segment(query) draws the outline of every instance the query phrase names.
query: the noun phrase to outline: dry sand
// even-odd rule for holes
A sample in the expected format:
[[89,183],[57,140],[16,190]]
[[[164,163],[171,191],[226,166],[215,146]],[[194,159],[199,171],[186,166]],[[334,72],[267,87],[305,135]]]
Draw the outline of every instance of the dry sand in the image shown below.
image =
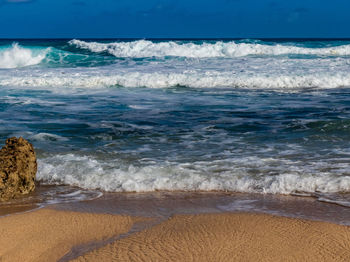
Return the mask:
[[129,231],[136,219],[125,216],[106,215],[83,213],[58,211],[47,209],[42,209],[36,211],[6,216],[0,218],[0,261],[56,261],[70,251],[73,246],[93,241],[99,241]]
[[350,261],[350,228],[333,224],[259,214],[205,214],[203,215],[178,215],[163,223],[115,242],[97,250],[91,252],[77,259],[76,261],[318,261]]
[[[131,234],[112,243],[78,257],[75,261],[318,261],[350,261],[350,227],[323,222],[319,222],[260,214],[244,213],[223,213],[219,214],[181,215],[176,215],[161,223],[136,233]],[[93,241],[98,241],[127,232],[135,222],[143,219],[126,216],[83,213],[43,209],[35,211],[0,218],[0,261],[57,261],[70,251],[72,247]]]

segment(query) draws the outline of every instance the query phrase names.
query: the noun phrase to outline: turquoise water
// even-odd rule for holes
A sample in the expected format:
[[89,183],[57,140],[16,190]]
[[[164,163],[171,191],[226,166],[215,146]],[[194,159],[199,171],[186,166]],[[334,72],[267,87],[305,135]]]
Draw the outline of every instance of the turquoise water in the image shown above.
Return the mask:
[[350,41],[262,41],[258,40],[224,41],[151,41],[147,40],[121,41],[83,41],[77,40],[61,41],[16,41],[0,41],[0,141],[12,136],[23,136],[35,145],[38,156],[38,171],[37,180],[44,184],[68,185],[88,189],[117,192],[137,192],[163,190],[253,192],[262,193],[310,195],[347,205],[350,191]]

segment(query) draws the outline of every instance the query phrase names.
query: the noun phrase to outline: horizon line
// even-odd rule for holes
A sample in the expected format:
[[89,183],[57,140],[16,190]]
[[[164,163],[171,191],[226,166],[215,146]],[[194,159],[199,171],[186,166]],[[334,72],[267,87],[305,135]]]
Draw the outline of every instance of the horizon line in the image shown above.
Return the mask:
[[3,40],[70,40],[74,39],[83,40],[312,40],[350,40],[350,37],[309,37],[311,38],[305,37],[202,37],[204,38],[198,37],[157,37],[35,37],[31,38],[27,37],[17,37],[13,38],[3,37],[5,38],[0,37],[0,41]]

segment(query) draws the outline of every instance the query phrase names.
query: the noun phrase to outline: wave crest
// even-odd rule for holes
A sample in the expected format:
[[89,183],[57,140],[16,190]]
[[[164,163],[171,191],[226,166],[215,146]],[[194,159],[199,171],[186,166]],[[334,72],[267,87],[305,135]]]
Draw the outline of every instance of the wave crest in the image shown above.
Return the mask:
[[96,42],[88,42],[75,39],[68,41],[70,45],[97,53],[106,52],[116,57],[132,57],[136,58],[149,57],[162,57],[167,56],[186,57],[197,58],[220,57],[228,58],[249,56],[250,55],[264,55],[273,56],[294,54],[297,55],[335,56],[350,56],[350,45],[345,45],[332,47],[316,48],[310,48],[278,44],[272,45],[253,43],[235,43],[234,41],[228,42],[204,43],[200,44],[190,43],[180,43],[173,41],[155,43],[147,40],[140,40],[129,42],[100,43]]
[[[124,165],[118,161],[106,162],[90,156],[80,156],[73,154],[59,154],[39,160],[37,179],[45,184],[66,184],[87,189],[99,189],[112,192],[137,192],[172,191],[182,190],[189,191],[222,191],[250,193],[292,194],[296,192],[315,193],[337,193],[350,191],[350,176],[343,176],[338,173],[332,175],[327,173],[307,174],[314,169],[317,163],[313,163],[303,166],[297,166],[295,170],[291,171],[284,169],[290,164],[276,159],[270,159],[249,158],[222,160],[214,162],[198,162],[183,164],[169,163],[165,165],[152,165],[141,167]],[[264,175],[258,176],[253,175],[248,172],[251,160],[260,165],[266,165],[266,161],[280,161],[280,174],[273,176]],[[227,167],[226,171],[215,173],[215,176],[208,176],[217,165]],[[234,167],[229,167],[230,163],[235,163]]]
[[268,89],[289,89],[318,88],[316,89],[346,87],[350,87],[350,76],[346,74],[339,74],[335,75],[329,74],[321,74],[296,76],[282,75],[270,76],[258,75],[254,76],[246,75],[233,75],[229,73],[202,74],[180,73],[143,73],[136,72],[132,73],[124,73],[112,75],[86,75],[77,73],[64,75],[47,74],[44,76],[23,76],[0,79],[0,86],[34,87],[50,87],[57,88],[61,87],[80,88],[103,88],[116,86],[131,87],[166,88],[179,86],[195,88],[246,88],[259,89],[263,88]]
[[0,50],[0,68],[7,69],[23,67],[39,64],[46,56],[47,52],[47,50],[43,51],[42,50],[37,54],[35,55],[31,49],[21,47],[17,43],[13,43],[11,47],[3,50]]

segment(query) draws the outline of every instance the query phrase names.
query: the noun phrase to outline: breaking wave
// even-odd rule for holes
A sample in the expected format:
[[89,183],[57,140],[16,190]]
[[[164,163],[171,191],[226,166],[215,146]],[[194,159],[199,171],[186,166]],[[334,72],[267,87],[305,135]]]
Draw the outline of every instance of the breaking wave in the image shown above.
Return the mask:
[[20,47],[17,43],[13,43],[11,47],[3,49],[0,49],[0,68],[5,69],[17,68],[35,65],[39,64],[43,60],[44,60],[49,50],[49,48],[43,50],[41,49],[34,53],[32,49]]
[[250,55],[268,56],[289,55],[295,54],[296,55],[336,56],[350,56],[350,45],[345,45],[319,48],[301,47],[290,45],[275,44],[273,45],[254,43],[237,43],[233,41],[229,42],[220,41],[215,43],[210,43],[206,42],[201,44],[195,43],[181,43],[173,41],[163,42],[154,42],[146,40],[140,40],[129,42],[118,42],[108,43],[88,42],[74,39],[68,42],[70,45],[97,53],[106,52],[114,56],[123,58],[128,57],[140,58],[145,57],[157,57],[172,56],[197,58],[220,57],[228,58],[249,56]]
[[[37,178],[41,182],[49,184],[66,184],[80,187],[86,189],[99,189],[112,192],[150,192],[159,190],[174,191],[178,190],[187,191],[226,191],[235,192],[292,194],[296,192],[315,193],[336,193],[350,191],[350,177],[335,173],[322,172],[321,163],[312,163],[296,166],[292,171],[289,167],[291,163],[286,160],[282,160],[270,158],[262,159],[251,157],[236,159],[231,159],[207,162],[203,161],[184,164],[177,163],[161,165],[152,165],[140,167],[129,165],[124,165],[115,160],[111,162],[99,160],[91,156],[80,156],[73,154],[62,154],[39,159],[39,168]],[[278,175],[256,175],[248,171],[261,165],[261,169],[279,162],[278,168],[280,169]],[[343,167],[339,172],[346,172]]]
[[311,74],[298,76],[288,75],[254,75],[256,76],[234,74],[226,72],[202,73],[149,73],[133,72],[131,73],[123,73],[111,75],[88,75],[76,73],[72,74],[57,75],[47,73],[41,76],[14,76],[10,78],[0,78],[0,86],[35,87],[47,87],[94,88],[103,88],[120,86],[123,87],[139,87],[162,88],[179,87],[177,86],[196,88],[228,88],[250,88],[254,89],[261,88],[271,89],[316,88],[320,89],[325,88],[350,87],[350,75],[344,73],[334,74]]

